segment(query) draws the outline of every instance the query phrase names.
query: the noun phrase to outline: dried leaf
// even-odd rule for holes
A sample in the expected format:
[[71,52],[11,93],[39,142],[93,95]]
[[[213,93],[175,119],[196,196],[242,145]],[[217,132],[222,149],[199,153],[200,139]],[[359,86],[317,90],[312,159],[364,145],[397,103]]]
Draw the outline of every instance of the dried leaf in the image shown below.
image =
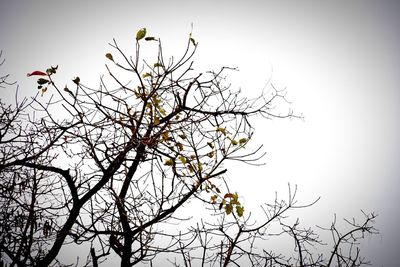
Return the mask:
[[112,61],[114,61],[113,57],[111,53],[108,53],[104,56],[107,56],[105,57]]

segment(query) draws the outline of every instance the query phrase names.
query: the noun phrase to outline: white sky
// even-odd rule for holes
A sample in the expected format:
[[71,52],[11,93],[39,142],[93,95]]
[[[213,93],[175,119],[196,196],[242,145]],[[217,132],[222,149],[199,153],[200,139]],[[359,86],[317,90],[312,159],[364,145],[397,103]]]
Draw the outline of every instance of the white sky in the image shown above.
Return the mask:
[[[232,79],[247,95],[254,95],[261,90],[269,77],[279,88],[288,87],[288,96],[297,112],[305,114],[305,121],[256,120],[256,142],[263,143],[268,154],[263,167],[250,168],[246,166],[234,167],[229,170],[232,187],[237,187],[249,208],[272,198],[272,193],[276,191],[286,197],[288,182],[299,185],[299,200],[307,202],[321,195],[321,202],[299,215],[305,225],[329,225],[335,212],[339,218],[360,215],[359,210],[376,211],[379,215],[376,225],[382,234],[366,243],[368,256],[376,266],[395,266],[400,260],[400,235],[398,229],[400,214],[398,207],[400,200],[399,164],[400,100],[400,2],[395,1],[148,1],[113,2],[109,1],[0,1],[0,47],[4,52],[6,63],[1,73],[7,71],[20,83],[20,95],[29,96],[35,93],[35,83],[26,77],[27,72],[60,64],[58,79],[63,84],[78,74],[86,84],[97,85],[100,74],[104,74],[105,53],[111,50],[107,44],[114,36],[122,46],[133,51],[135,32],[142,27],[147,27],[149,33],[162,38],[167,55],[178,55],[182,52],[191,23],[194,23],[194,37],[200,42],[195,64],[200,70],[215,69],[223,65],[240,67],[241,72],[232,74]],[[1,97],[8,100],[14,92],[2,90]]]

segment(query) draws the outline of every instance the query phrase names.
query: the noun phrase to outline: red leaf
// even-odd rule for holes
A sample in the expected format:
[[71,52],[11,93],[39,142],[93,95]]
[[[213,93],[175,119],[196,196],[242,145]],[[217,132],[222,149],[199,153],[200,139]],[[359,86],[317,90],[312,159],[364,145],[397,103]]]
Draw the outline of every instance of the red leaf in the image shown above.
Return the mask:
[[47,76],[47,73],[40,71],[33,71],[32,73],[28,73],[27,76],[29,76],[27,77],[36,75],[41,76]]

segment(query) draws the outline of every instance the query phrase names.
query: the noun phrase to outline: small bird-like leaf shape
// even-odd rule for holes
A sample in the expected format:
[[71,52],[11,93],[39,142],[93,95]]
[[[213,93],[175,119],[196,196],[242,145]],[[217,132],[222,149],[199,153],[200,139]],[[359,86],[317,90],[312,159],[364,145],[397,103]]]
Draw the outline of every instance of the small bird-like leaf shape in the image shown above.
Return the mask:
[[52,66],[46,70],[46,73],[49,75],[55,74],[58,68],[58,65],[55,67]]
[[77,77],[76,78],[72,80],[75,84],[79,85],[80,81],[80,79],[81,78]]
[[114,61],[113,57],[111,53],[108,53],[105,55],[109,60]]
[[69,93],[70,95],[74,97],[74,93],[73,95],[72,91],[70,91],[68,87],[67,88],[67,84],[64,88],[64,91]]
[[144,38],[146,34],[146,28],[143,28],[139,30],[136,35],[136,40],[138,41]]
[[54,69],[48,68],[46,71],[47,74],[50,75],[54,74],[56,72],[52,70]]

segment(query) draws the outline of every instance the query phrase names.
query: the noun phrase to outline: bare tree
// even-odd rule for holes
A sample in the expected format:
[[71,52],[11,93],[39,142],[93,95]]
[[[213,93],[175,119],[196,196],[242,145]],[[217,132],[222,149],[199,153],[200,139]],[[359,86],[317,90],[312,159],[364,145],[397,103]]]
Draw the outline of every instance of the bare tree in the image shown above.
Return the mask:
[[[110,44],[115,52],[105,54],[110,64],[106,65],[111,82],[102,76],[99,88],[90,88],[76,76],[69,86],[59,87],[55,79],[58,66],[28,74],[39,77],[37,81],[39,93],[29,101],[17,102],[14,107],[1,105],[0,143],[1,203],[1,240],[2,260],[13,266],[63,266],[56,258],[62,247],[68,243],[89,244],[87,265],[97,266],[110,257],[120,257],[121,266],[152,265],[160,258],[168,259],[172,265],[200,266],[333,266],[334,262],[339,266],[359,266],[363,263],[356,245],[361,236],[357,233],[376,233],[371,224],[376,215],[365,213],[365,223],[350,222],[352,229],[343,235],[332,224],[333,248],[328,257],[321,255],[314,256],[309,247],[322,244],[312,229],[301,229],[297,220],[293,225],[285,222],[287,211],[312,205],[298,205],[290,186],[288,201],[277,201],[263,207],[265,219],[253,218],[240,201],[238,193],[231,191],[224,178],[226,174],[225,162],[234,161],[256,165],[263,154],[261,145],[252,150],[250,144],[254,131],[250,117],[279,118],[299,117],[288,108],[283,112],[275,106],[285,103],[285,93],[274,88],[254,99],[244,98],[240,91],[234,91],[226,80],[226,73],[235,69],[224,67],[217,71],[195,74],[193,58],[198,45],[190,33],[183,55],[177,59],[164,57],[160,39],[146,35],[146,28],[137,32],[134,56],[126,55],[115,40]],[[271,237],[286,234],[294,241],[294,255],[277,254],[264,248],[263,242]],[[141,59],[141,48],[144,44],[158,51],[151,61]],[[193,205],[201,204],[210,220],[193,218]],[[45,103],[39,95],[53,94]],[[281,230],[269,232],[273,224],[277,224]],[[128,81],[120,77],[122,73],[130,75]]]

